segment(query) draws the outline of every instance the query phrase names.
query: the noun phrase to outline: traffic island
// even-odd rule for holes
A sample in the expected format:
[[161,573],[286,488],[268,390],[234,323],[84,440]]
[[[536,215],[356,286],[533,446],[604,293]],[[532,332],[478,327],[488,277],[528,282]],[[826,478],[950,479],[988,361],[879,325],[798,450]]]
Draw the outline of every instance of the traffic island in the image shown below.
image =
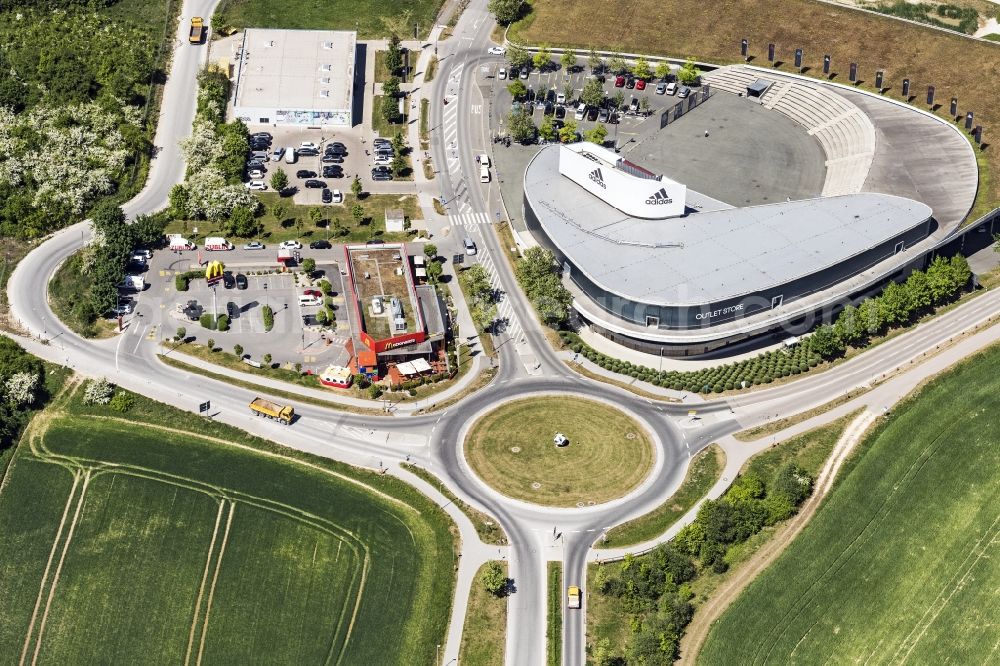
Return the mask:
[[483,416],[473,424],[465,439],[464,452],[469,465],[485,483],[508,497],[538,504],[560,507],[580,507],[602,503],[625,495],[640,485],[650,472],[655,461],[655,455],[650,435],[637,421],[621,411],[604,403],[575,397],[534,397],[507,403]]

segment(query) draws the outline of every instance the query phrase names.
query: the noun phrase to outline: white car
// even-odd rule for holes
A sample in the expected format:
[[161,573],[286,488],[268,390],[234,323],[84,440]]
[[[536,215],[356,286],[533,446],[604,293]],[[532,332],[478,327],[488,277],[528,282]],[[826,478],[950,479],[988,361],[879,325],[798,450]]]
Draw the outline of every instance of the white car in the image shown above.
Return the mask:
[[247,189],[253,191],[263,191],[267,190],[266,184],[261,180],[251,180],[245,184]]
[[285,151],[284,147],[279,147],[273,151],[271,157],[271,161],[277,162],[281,160]]
[[332,203],[337,204],[343,203],[344,198],[343,193],[339,190],[335,189],[331,191],[332,199]]
[[302,142],[299,147],[301,149],[319,149],[318,143],[310,142]]
[[280,242],[279,246],[280,249],[301,249],[302,247],[300,242],[296,240],[288,240]]
[[498,78],[501,80],[506,80],[507,78],[507,71],[505,67],[501,67],[498,71]]
[[488,49],[488,53],[492,55],[496,55],[501,56],[505,55],[506,51],[505,47],[499,46],[493,46]]
[[262,179],[264,176],[264,172],[259,169],[253,169],[248,172],[248,177],[252,179]]
[[565,94],[561,93],[559,93],[556,97],[556,103],[562,105],[566,104],[566,98]]
[[133,313],[134,306],[132,301],[126,301],[121,303],[112,309],[112,313],[116,315],[127,315]]

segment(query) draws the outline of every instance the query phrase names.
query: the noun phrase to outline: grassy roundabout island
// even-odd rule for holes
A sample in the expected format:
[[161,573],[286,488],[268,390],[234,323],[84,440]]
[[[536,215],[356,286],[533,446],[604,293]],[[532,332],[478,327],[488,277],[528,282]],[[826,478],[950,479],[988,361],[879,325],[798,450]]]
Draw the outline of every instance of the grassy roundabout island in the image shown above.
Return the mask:
[[[623,496],[636,487],[645,479],[655,461],[651,437],[638,422],[621,411],[599,402],[571,397],[534,397],[508,403],[485,415],[474,424],[465,439],[464,448],[466,458],[473,470],[489,485],[505,495],[538,504],[565,507],[604,502]],[[562,433],[570,442],[558,448],[553,441],[556,433]]]

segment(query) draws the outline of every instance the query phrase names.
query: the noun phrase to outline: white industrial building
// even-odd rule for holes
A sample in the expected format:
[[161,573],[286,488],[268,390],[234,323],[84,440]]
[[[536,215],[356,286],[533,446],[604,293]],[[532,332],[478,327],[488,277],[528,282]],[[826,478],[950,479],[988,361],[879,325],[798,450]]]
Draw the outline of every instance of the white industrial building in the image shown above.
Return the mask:
[[351,126],[355,64],[356,32],[350,31],[247,29],[235,63],[236,88],[234,98],[234,115],[250,125],[338,126]]

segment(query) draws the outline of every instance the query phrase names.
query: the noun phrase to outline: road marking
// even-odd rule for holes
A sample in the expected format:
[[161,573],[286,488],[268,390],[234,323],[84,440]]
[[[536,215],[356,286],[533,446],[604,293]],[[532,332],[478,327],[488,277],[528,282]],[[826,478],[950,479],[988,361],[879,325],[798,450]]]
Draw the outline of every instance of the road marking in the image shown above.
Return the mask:
[[473,114],[481,115],[482,113],[482,105],[480,104],[478,105],[471,105],[470,111],[472,115]]

